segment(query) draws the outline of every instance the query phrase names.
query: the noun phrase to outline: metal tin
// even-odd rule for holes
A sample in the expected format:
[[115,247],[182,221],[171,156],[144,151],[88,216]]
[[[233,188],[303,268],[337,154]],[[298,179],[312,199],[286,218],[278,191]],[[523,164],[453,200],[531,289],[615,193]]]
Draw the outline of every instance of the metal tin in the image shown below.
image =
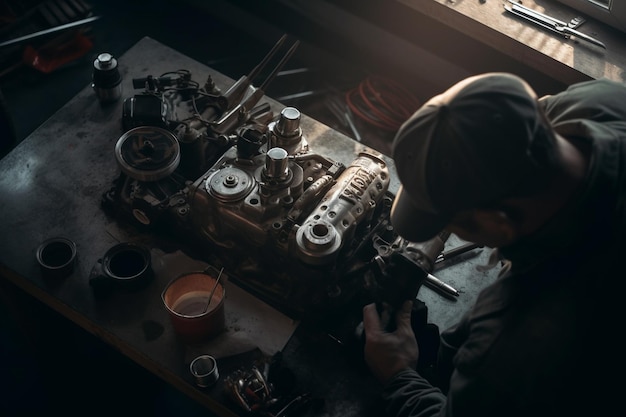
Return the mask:
[[45,276],[62,277],[69,275],[73,272],[77,250],[75,242],[63,237],[56,237],[44,241],[38,248],[36,254],[36,258]]
[[143,283],[152,278],[151,257],[150,252],[147,247],[132,243],[119,243],[110,248],[105,254],[102,260],[102,269],[105,276],[111,280],[119,284],[132,286],[138,283]]
[[199,387],[206,388],[215,384],[219,378],[219,372],[215,358],[209,355],[200,355],[193,360],[190,365],[190,371]]

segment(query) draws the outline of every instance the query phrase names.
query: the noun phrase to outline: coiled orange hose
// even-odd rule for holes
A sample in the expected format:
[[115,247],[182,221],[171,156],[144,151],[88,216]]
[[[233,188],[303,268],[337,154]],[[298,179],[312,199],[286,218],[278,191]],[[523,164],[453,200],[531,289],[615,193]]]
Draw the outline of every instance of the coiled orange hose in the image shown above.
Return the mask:
[[387,131],[395,132],[419,107],[421,103],[417,97],[395,81],[381,76],[372,75],[363,80],[357,87],[346,92],[345,97],[346,102],[353,114],[369,124]]

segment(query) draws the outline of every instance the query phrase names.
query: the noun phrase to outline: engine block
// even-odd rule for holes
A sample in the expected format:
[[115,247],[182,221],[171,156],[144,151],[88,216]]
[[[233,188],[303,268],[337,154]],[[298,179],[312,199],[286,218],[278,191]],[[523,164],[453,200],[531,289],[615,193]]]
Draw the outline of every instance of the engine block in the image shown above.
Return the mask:
[[388,167],[381,154],[371,150],[363,150],[348,167],[312,150],[300,126],[300,113],[295,107],[285,107],[276,120],[265,126],[256,126],[240,130],[223,149],[213,157],[214,163],[196,179],[188,179],[182,173],[192,171],[183,165],[192,159],[184,152],[190,152],[173,132],[162,128],[145,126],[132,128],[118,140],[115,154],[122,173],[107,195],[107,201],[138,225],[153,228],[167,227],[167,232],[205,249],[223,262],[231,277],[239,284],[290,315],[300,318],[323,316],[346,303],[362,286],[361,277],[352,273],[367,264],[372,255],[372,233],[386,223],[391,202],[388,192],[390,177]]
[[[301,113],[296,107],[285,107],[275,116],[270,104],[262,101],[264,90],[253,85],[252,80],[286,42],[284,36],[249,76],[243,76],[223,93],[209,76],[203,84],[196,82],[186,70],[133,79],[133,86],[144,91],[125,99],[122,114],[123,134],[116,143],[114,155],[121,172],[103,198],[103,207],[118,219],[130,221],[134,226],[174,238],[188,251],[215,266],[223,266],[231,280],[293,318],[319,321],[334,314],[364,293],[369,300],[384,301],[374,292],[394,282],[384,270],[396,263],[392,256],[396,252],[408,259],[408,255],[397,242],[388,218],[393,196],[389,193],[390,173],[382,154],[366,148],[346,165],[312,149],[301,125]],[[271,74],[275,74],[295,49],[293,45]]]

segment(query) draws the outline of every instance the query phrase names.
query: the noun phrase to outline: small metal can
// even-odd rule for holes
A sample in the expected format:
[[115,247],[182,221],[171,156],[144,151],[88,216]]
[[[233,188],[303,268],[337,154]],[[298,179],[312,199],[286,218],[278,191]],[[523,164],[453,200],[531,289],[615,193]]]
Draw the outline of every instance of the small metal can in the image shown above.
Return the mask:
[[44,275],[54,277],[64,277],[69,275],[73,272],[77,251],[75,242],[63,237],[56,237],[44,241],[38,248],[36,254],[36,258]]
[[215,384],[219,378],[219,373],[216,360],[213,356],[207,355],[200,355],[193,360],[190,365],[190,371],[194,377],[197,385],[202,388],[208,388]]
[[102,53],[98,55],[93,64],[92,87],[101,103],[109,103],[119,100],[122,94],[122,78],[118,68],[117,60],[109,53]]

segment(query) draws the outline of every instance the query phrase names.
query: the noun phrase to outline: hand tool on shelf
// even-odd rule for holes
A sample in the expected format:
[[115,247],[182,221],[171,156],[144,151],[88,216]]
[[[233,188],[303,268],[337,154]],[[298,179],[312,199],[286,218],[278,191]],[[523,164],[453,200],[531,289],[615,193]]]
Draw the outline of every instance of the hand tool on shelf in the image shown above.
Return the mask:
[[606,45],[599,40],[570,27],[567,23],[532,9],[512,0],[508,0],[509,4],[504,5],[505,10],[510,13],[544,28],[570,39],[572,35],[579,39],[589,42],[606,49]]

